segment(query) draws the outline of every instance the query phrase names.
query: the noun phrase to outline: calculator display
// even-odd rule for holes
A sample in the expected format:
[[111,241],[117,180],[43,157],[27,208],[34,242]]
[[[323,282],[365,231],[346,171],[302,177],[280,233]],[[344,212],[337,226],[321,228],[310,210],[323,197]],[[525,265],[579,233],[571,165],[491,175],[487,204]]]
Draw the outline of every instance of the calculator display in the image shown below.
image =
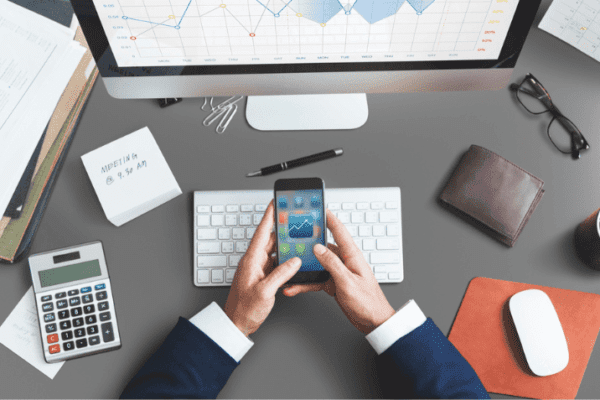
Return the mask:
[[39,273],[41,287],[45,287],[86,279],[92,277],[96,277],[101,275],[101,270],[99,260],[93,260],[85,262],[41,271]]

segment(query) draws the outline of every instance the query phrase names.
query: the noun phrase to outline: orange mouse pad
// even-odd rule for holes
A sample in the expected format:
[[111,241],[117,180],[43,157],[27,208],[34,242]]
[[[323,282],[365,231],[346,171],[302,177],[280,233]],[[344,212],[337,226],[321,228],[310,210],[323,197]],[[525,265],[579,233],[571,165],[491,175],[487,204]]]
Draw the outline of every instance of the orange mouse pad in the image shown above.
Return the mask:
[[[575,399],[600,329],[600,295],[542,286],[478,277],[470,282],[450,333],[449,339],[475,370],[488,392],[524,397],[545,399],[566,398]],[[552,301],[564,331],[569,351],[569,363],[563,371],[547,377],[539,377],[533,374],[528,366],[509,311],[508,302],[512,295],[527,289],[538,289],[544,291]]]

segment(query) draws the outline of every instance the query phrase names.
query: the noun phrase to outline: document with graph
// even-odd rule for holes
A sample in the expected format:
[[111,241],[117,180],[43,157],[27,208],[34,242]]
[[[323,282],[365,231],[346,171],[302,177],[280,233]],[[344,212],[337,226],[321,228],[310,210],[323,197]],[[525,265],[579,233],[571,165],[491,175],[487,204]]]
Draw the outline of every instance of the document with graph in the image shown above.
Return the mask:
[[93,0],[118,64],[123,67],[192,65],[196,66],[219,65],[330,63],[410,61],[491,60],[498,58],[520,0],[227,0]]
[[600,0],[554,0],[539,26],[539,28],[553,35],[570,44],[600,62]]

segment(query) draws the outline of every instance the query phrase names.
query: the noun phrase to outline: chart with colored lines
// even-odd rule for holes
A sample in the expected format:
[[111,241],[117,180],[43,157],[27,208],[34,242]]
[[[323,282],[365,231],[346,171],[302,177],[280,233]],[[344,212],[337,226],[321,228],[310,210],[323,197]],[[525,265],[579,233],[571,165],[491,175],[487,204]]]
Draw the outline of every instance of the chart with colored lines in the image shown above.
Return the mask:
[[474,60],[498,59],[519,0],[93,0],[118,64],[122,67],[147,66],[279,64],[368,62]]

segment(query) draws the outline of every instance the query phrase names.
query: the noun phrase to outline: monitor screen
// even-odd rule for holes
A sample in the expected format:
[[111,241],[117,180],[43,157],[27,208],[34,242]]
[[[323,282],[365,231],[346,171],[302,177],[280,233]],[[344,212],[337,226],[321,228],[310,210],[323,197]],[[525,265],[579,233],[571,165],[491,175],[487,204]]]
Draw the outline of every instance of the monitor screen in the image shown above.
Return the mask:
[[353,64],[356,70],[366,63],[394,63],[459,61],[478,60],[498,60],[501,54],[519,4],[528,0],[170,0],[93,0],[97,15],[118,67],[166,67],[185,66],[208,67],[212,66],[291,65]]

